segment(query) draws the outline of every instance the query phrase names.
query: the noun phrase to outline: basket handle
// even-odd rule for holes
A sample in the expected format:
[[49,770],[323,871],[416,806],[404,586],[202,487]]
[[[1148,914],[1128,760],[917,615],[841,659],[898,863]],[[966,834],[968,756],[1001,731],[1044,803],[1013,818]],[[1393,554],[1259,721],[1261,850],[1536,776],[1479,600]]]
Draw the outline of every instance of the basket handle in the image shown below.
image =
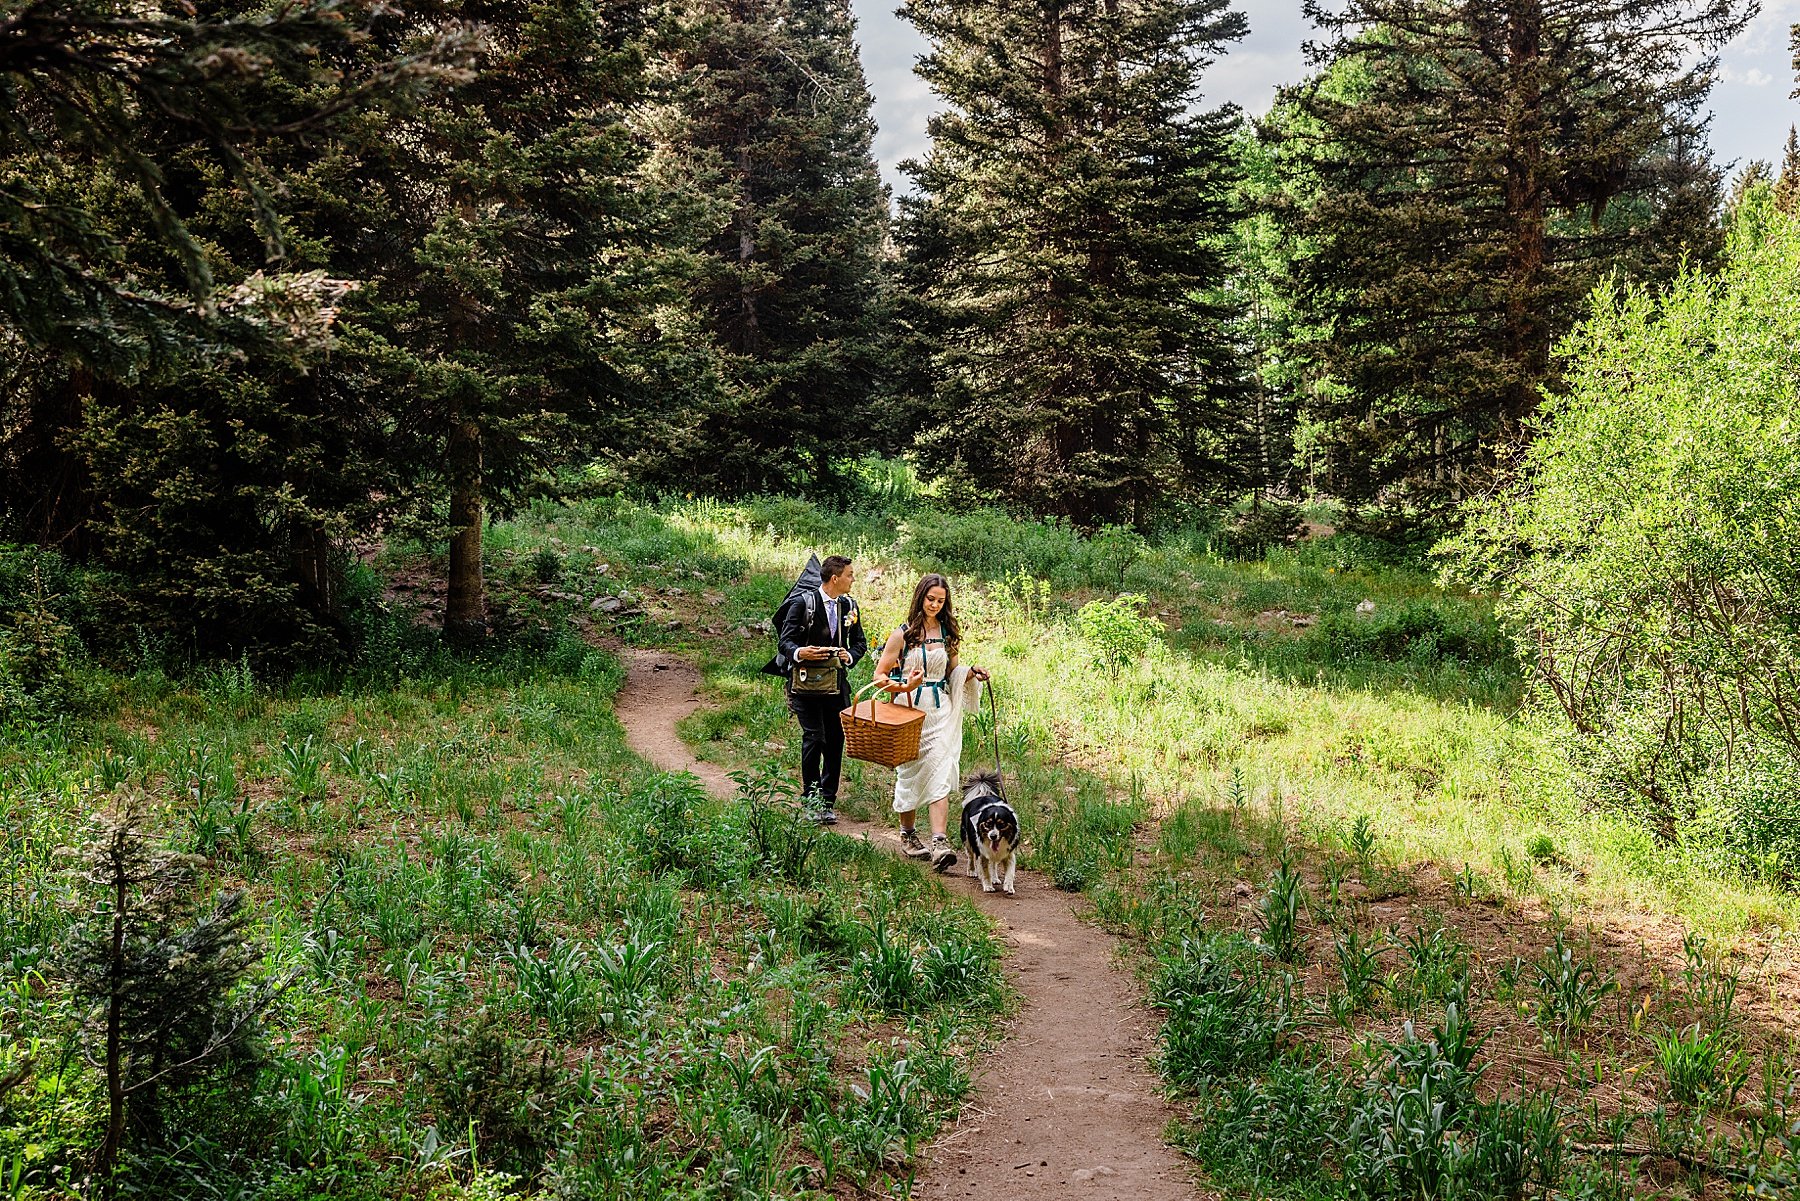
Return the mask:
[[869,717],[872,721],[874,716],[875,692],[880,691],[885,691],[885,681],[878,678],[859,688],[853,696],[851,708],[853,716],[857,704],[861,702],[866,693],[869,701]]

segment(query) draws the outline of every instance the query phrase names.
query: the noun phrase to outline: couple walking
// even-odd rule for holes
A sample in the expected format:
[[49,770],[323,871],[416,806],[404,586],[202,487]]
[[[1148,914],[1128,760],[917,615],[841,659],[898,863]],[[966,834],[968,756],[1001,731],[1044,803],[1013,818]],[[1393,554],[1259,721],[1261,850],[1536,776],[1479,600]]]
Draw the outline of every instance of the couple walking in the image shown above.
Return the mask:
[[[874,674],[895,702],[924,710],[919,757],[896,768],[893,807],[900,817],[902,850],[912,858],[929,858],[940,872],[957,862],[947,836],[949,800],[959,783],[964,713],[978,704],[986,670],[959,662],[961,627],[954,613],[949,583],[940,573],[923,575],[914,590],[905,622],[886,638]],[[815,602],[805,575],[782,610],[776,659],[765,669],[788,676],[788,705],[802,729],[801,765],[803,794],[821,823],[834,824],[844,740],[839,714],[849,703],[848,670],[867,655],[868,645],[857,604],[849,594],[854,581],[854,564],[844,556],[830,556],[820,563]],[[812,664],[835,669],[837,688],[823,693],[795,689],[792,668]],[[915,828],[919,809],[928,810],[932,837],[928,847]]]

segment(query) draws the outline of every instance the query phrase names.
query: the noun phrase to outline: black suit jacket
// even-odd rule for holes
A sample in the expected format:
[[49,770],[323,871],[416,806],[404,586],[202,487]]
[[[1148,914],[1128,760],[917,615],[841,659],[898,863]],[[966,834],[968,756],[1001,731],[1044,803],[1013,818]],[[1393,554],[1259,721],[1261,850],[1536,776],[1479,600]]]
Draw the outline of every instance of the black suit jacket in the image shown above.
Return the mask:
[[[825,597],[815,594],[818,603],[813,606],[813,621],[807,622],[807,606],[802,599],[789,606],[784,614],[778,634],[778,653],[772,664],[783,676],[797,662],[796,653],[801,647],[838,645],[850,650],[852,667],[867,655],[867,639],[861,623],[859,609],[852,597],[846,596],[837,599],[839,614],[839,636],[834,639],[830,630]],[[845,690],[845,677],[840,673],[840,694]]]

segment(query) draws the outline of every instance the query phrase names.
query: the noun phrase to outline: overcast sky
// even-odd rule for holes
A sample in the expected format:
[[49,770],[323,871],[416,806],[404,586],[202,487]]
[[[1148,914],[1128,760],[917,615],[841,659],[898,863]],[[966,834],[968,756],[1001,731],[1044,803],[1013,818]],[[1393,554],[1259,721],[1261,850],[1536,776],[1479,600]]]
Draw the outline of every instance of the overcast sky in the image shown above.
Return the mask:
[[[1758,157],[1778,164],[1788,125],[1800,122],[1800,103],[1787,98],[1794,85],[1789,61],[1788,28],[1800,18],[1800,0],[1764,0],[1760,16],[1721,54],[1720,77],[1712,92],[1710,139],[1716,160],[1743,164]],[[863,61],[875,102],[875,116],[880,130],[874,147],[886,178],[897,188],[902,184],[895,167],[904,158],[921,156],[925,148],[925,121],[933,106],[933,96],[912,71],[912,64],[925,47],[919,35],[893,12],[897,0],[851,0],[859,20]],[[1311,30],[1301,15],[1301,0],[1239,0],[1249,16],[1251,32],[1208,72],[1203,81],[1208,105],[1230,101],[1257,115],[1267,110],[1277,86],[1297,80],[1303,72],[1301,45]]]

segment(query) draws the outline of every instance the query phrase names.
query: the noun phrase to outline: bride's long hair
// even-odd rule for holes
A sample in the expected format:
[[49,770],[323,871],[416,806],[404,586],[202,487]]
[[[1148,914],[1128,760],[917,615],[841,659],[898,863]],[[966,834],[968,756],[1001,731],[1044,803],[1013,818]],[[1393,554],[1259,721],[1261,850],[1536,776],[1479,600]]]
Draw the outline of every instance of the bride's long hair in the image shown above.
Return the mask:
[[904,627],[904,647],[910,649],[920,646],[923,640],[926,620],[924,601],[929,591],[936,586],[944,590],[945,602],[937,617],[943,634],[946,651],[954,654],[960,643],[960,625],[953,612],[952,595],[948,580],[942,574],[928,573],[919,580],[913,595]]

